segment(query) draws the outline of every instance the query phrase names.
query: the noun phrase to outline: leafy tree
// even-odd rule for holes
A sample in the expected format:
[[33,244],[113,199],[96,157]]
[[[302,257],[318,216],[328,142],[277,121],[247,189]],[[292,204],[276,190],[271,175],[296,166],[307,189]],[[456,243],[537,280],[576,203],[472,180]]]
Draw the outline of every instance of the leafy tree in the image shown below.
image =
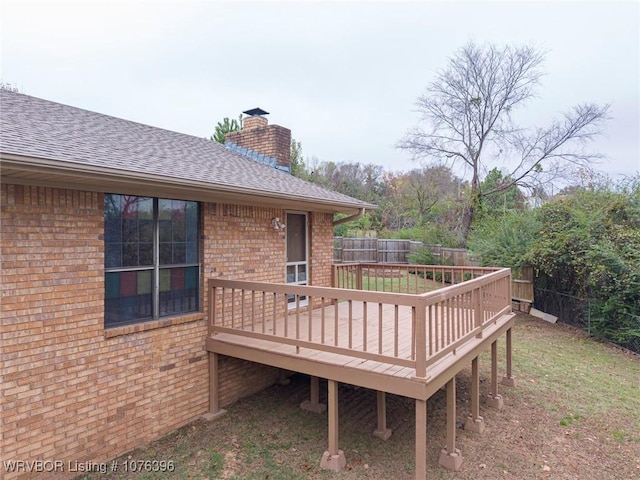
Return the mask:
[[216,123],[214,134],[210,138],[210,139],[222,144],[226,143],[225,142],[226,134],[231,132],[240,131],[242,128],[242,115],[239,115],[238,119],[230,119],[226,117],[220,122]]
[[584,142],[593,138],[607,117],[608,105],[584,104],[575,107],[547,127],[528,130],[516,125],[512,118],[513,112],[535,96],[542,74],[543,52],[531,47],[498,47],[491,45],[481,47],[473,43],[469,43],[451,57],[448,67],[437,75],[416,103],[426,126],[413,129],[398,143],[398,147],[411,152],[415,158],[424,158],[431,162],[450,162],[464,170],[470,177],[470,190],[462,216],[459,237],[460,244],[465,245],[472,224],[483,197],[494,195],[510,185],[504,185],[499,189],[482,190],[481,177],[495,163],[514,163],[513,169],[506,175],[511,184],[530,188],[555,181],[577,167],[588,168],[598,155],[587,153],[581,147]]
[[[463,182],[452,173],[450,169],[444,166],[435,166],[416,169],[407,172],[387,173],[383,175],[383,181],[386,185],[386,196],[380,200],[380,204],[383,226],[391,230],[412,229],[411,235],[415,235],[428,243],[441,243],[434,238],[442,238],[441,231],[451,231],[455,226],[456,212],[458,208],[457,202],[461,194],[465,189]],[[446,243],[455,246],[455,241]]]
[[296,140],[292,138],[291,142],[290,165],[291,170],[291,174],[299,178],[307,180],[309,179],[309,177],[304,160],[302,153],[302,146],[301,142]]
[[484,266],[502,266],[518,270],[529,263],[529,253],[536,239],[540,226],[540,222],[536,213],[528,210],[521,211],[512,210],[500,216],[486,216],[472,232],[469,237],[469,249],[480,257]]
[[543,206],[540,212],[541,227],[529,255],[531,263],[538,271],[538,283],[547,288],[566,294],[590,300],[592,304],[591,329],[597,335],[624,345],[633,342],[640,348],[640,184],[637,180],[629,186],[619,187],[614,190],[608,188],[578,189]]
[[10,83],[6,82],[0,81],[0,90],[8,91],[10,92],[17,93],[21,93],[18,87]]
[[481,192],[495,192],[482,197],[479,209],[483,216],[496,216],[505,215],[509,212],[515,210],[523,210],[526,200],[524,195],[513,181],[511,177],[504,175],[501,170],[495,167],[487,174],[481,183],[480,188]]

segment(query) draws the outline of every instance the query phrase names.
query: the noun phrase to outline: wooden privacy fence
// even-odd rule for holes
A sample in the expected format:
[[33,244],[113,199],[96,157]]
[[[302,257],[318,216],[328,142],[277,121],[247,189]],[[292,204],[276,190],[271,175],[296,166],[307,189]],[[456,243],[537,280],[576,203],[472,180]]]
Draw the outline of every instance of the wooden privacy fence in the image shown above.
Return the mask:
[[420,242],[408,240],[368,238],[354,238],[334,237],[334,263],[410,263],[409,255],[417,253],[422,248],[428,248],[440,264],[448,264],[456,266],[479,266],[480,262],[465,249],[448,248],[438,244],[427,244]]
[[[462,269],[458,267],[429,267],[431,273],[442,278],[449,274],[452,282],[461,282],[430,292],[415,294],[403,294],[397,289],[393,292],[340,288],[332,288],[214,279],[208,280],[209,300],[209,336],[227,333],[293,346],[298,354],[301,348],[306,348],[390,364],[411,369],[415,377],[426,378],[426,368],[474,337],[481,337],[484,329],[501,316],[510,312],[510,269]],[[351,265],[337,266],[336,280],[347,278]],[[383,267],[378,265],[378,273],[384,276]],[[388,270],[395,270],[397,266],[391,265]],[[393,271],[385,276],[396,275]]]
[[[439,263],[456,266],[480,267],[480,260],[474,257],[465,249],[448,248],[437,244],[426,244],[421,242],[406,240],[366,238],[354,238],[334,237],[334,263],[339,264],[353,263],[358,264],[409,264],[409,255],[416,253],[422,248],[428,248]],[[511,285],[514,304],[514,308],[528,313],[534,301],[533,268],[524,266],[518,279],[513,277]]]
[[521,268],[520,278],[512,278],[512,296],[514,303],[514,307],[515,309],[529,313],[529,312],[534,301],[534,293],[533,268],[529,266],[526,266]]

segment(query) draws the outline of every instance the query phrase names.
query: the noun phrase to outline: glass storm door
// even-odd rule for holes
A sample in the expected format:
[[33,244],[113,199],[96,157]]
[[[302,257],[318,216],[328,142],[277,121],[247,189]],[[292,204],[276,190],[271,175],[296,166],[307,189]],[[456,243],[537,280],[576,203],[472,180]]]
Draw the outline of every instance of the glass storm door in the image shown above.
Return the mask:
[[[287,213],[286,218],[286,235],[287,239],[286,264],[286,282],[299,285],[307,285],[308,273],[307,250],[307,215],[303,213]],[[296,302],[296,295],[290,295],[288,299],[290,307],[294,307]],[[308,301],[307,296],[300,296],[299,300],[301,305],[306,305]]]

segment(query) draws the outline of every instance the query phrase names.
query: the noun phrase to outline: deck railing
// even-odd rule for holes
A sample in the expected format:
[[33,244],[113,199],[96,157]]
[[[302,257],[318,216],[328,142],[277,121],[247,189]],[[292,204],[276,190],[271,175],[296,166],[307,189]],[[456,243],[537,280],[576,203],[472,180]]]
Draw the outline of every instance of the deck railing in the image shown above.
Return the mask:
[[417,265],[396,264],[361,263],[334,264],[333,283],[335,287],[364,290],[389,291],[396,293],[424,293],[435,289],[473,279],[498,270],[497,268],[458,266]]
[[290,345],[298,352],[305,348],[410,368],[415,371],[415,376],[424,378],[429,366],[475,337],[481,337],[485,328],[511,309],[510,270],[472,267],[450,267],[407,265],[375,265],[339,265],[334,271],[334,282],[339,288],[320,287],[215,279],[209,279],[209,334],[228,333]]

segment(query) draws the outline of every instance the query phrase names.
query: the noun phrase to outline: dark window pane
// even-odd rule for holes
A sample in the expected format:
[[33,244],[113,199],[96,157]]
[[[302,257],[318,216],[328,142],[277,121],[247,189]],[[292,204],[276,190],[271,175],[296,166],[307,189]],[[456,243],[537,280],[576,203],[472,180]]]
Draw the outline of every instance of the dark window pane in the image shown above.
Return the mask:
[[174,221],[172,224],[172,242],[186,242],[186,226],[184,221]]
[[138,218],[146,220],[153,220],[153,199],[151,198],[140,197],[138,201]]
[[288,283],[292,283],[296,281],[296,272],[295,265],[289,265],[291,266],[287,266],[287,281]]
[[195,267],[184,268],[185,272],[185,289],[197,289],[199,285],[199,268]]
[[104,199],[104,212],[105,218],[121,218],[121,211],[120,207],[121,203],[121,196],[116,194],[105,194]]
[[137,272],[137,295],[146,294],[150,294],[152,291],[152,270],[141,271]]
[[170,265],[172,262],[172,245],[169,243],[161,243],[159,246],[159,261],[160,265]]
[[159,273],[159,288],[161,292],[170,292],[171,288],[171,269],[162,269]]
[[173,243],[173,264],[181,264],[186,263],[186,243]]
[[186,233],[188,242],[198,242],[198,221],[199,217],[198,212],[198,204],[195,202],[187,202],[186,213],[187,218],[186,221]]
[[198,263],[199,257],[199,250],[197,242],[189,242],[186,246],[186,263]]
[[172,240],[175,242],[182,242],[186,241],[186,206],[187,202],[176,200],[172,200],[172,224],[173,236]]
[[185,268],[176,268],[160,270],[160,316],[166,316],[198,310],[198,267],[187,267]]
[[138,241],[138,223],[136,219],[122,219],[122,241],[132,243]]
[[116,272],[112,273],[105,273],[105,296],[107,299],[116,298],[120,297],[120,277],[119,273]]
[[167,199],[158,199],[158,216],[159,220],[171,220],[171,205],[172,201]]
[[137,219],[138,209],[138,203],[139,197],[135,196],[127,195],[122,195],[121,198],[121,215],[123,219]]
[[298,265],[298,272],[297,281],[301,282],[306,281],[306,266],[304,265]]
[[152,266],[154,262],[153,255],[153,243],[139,243],[139,266]]
[[105,268],[117,268],[122,266],[122,243],[105,243]]
[[152,302],[151,271],[139,271],[135,272],[106,272],[105,277],[105,327],[111,327],[152,318]]
[[153,242],[153,220],[142,219],[138,221],[139,241],[142,242],[147,242],[149,243]]
[[140,266],[139,262],[138,249],[138,243],[126,243],[122,245],[122,267],[133,266]]
[[105,242],[121,242],[122,235],[121,232],[121,223],[119,215],[111,215],[107,216],[105,211]]
[[172,239],[172,224],[170,220],[159,220],[159,242],[170,242]]
[[306,261],[306,216],[302,214],[287,214],[286,228],[287,246],[287,262],[302,262]]

